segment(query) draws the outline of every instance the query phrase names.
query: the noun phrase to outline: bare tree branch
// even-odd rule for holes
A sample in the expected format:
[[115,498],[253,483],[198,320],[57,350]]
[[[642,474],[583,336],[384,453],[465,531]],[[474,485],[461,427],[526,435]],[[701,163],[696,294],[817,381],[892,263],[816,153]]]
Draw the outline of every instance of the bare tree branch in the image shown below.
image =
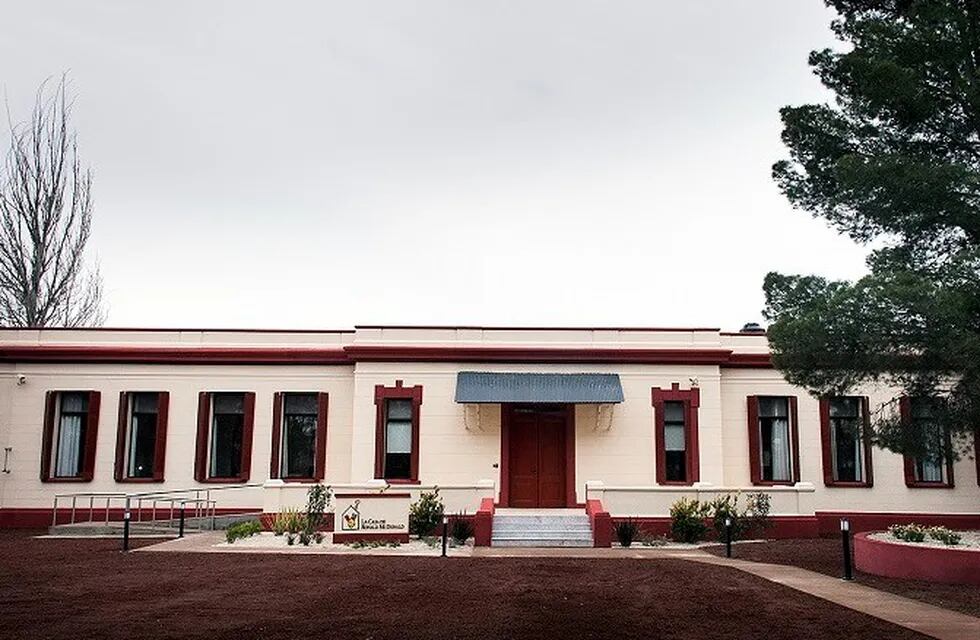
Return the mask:
[[86,269],[85,250],[91,229],[92,204],[90,171],[82,167],[78,154],[76,134],[70,127],[71,103],[67,89],[67,79],[64,75],[52,94],[48,95],[48,83],[41,84],[29,123],[14,124],[8,115],[10,147],[0,173],[0,324],[8,326],[58,326],[73,327],[102,325],[105,317],[102,301],[102,281],[97,265]]

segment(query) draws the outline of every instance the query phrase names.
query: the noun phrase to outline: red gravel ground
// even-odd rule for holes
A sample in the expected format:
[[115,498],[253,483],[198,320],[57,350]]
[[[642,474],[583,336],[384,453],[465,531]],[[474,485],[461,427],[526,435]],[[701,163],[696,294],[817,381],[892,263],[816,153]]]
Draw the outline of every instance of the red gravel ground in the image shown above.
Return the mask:
[[31,539],[19,532],[0,532],[0,638],[207,638],[212,639],[359,638],[454,638],[670,638],[674,640],[714,638],[886,638],[900,640],[924,636],[735,570],[679,560],[487,558],[465,559],[164,553],[142,552],[121,554],[116,540]]
[[[804,539],[800,540],[776,540],[765,542],[733,545],[733,557],[754,561],[794,566],[837,577],[842,576],[842,542],[838,539]],[[945,608],[980,617],[980,588],[967,585],[947,585],[928,582],[887,578],[854,571],[854,578],[858,583]],[[721,556],[725,553],[723,546],[705,548],[708,552]]]

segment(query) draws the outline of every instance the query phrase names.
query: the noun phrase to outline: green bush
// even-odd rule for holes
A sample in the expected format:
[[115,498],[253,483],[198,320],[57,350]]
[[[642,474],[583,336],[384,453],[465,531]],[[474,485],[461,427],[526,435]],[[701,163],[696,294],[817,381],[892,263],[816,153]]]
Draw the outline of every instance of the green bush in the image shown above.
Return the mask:
[[639,539],[640,535],[640,528],[636,521],[632,518],[625,518],[627,519],[617,521],[614,525],[614,531],[620,545],[624,547],[630,547],[634,541]]
[[907,542],[923,542],[927,534],[927,528],[921,525],[912,524],[906,525],[891,525],[888,529],[889,533],[894,537]]
[[308,494],[308,501],[305,513],[303,515],[303,524],[299,539],[304,546],[308,546],[313,539],[314,541],[316,531],[323,521],[326,507],[329,503],[329,496],[327,490],[322,483],[318,483],[310,487]]
[[262,525],[258,520],[241,522],[231,525],[226,531],[226,539],[228,543],[234,543],[236,540],[250,537],[262,531]]
[[286,533],[297,534],[305,527],[305,517],[303,513],[297,509],[288,508],[275,515],[272,525],[272,529],[276,536],[280,536]]
[[928,531],[929,537],[935,540],[939,541],[948,546],[953,546],[958,545],[962,538],[962,536],[943,526],[935,526],[929,528]]
[[450,535],[453,541],[458,545],[464,545],[468,539],[474,535],[474,528],[472,522],[463,516],[466,514],[458,514],[451,518],[450,529]]
[[695,499],[681,498],[672,505],[670,511],[672,536],[675,541],[687,543],[695,543],[701,541],[705,536],[708,530],[705,520],[710,513],[711,505],[707,503],[702,503]]
[[444,512],[444,506],[436,488],[431,492],[422,492],[418,501],[410,504],[409,527],[410,533],[419,537],[430,536],[437,528],[441,524]]
[[769,514],[771,509],[771,496],[763,492],[755,492],[745,495],[745,508],[739,509],[741,494],[737,492],[717,497],[709,503],[709,508],[718,540],[724,542],[726,533],[725,520],[730,518],[732,523],[732,540],[743,539],[753,534],[760,535],[771,525]]

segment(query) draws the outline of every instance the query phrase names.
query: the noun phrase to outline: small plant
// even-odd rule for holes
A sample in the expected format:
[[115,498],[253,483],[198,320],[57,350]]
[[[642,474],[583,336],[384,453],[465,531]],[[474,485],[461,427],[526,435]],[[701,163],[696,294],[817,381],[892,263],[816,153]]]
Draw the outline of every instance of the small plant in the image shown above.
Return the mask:
[[474,535],[474,528],[472,523],[469,519],[465,518],[465,514],[458,514],[451,518],[450,531],[450,535],[452,539],[456,544],[461,546],[466,544],[467,540]]
[[258,520],[241,522],[231,525],[226,531],[226,541],[233,544],[236,540],[250,537],[262,531],[262,525]]
[[739,505],[741,494],[737,492],[717,497],[709,503],[709,508],[718,540],[723,542],[726,538],[726,520],[731,519],[731,534],[733,540],[743,539],[751,534],[762,534],[771,524],[769,516],[771,508],[771,496],[763,492],[755,492],[745,495],[745,507],[740,510]]
[[288,508],[275,515],[272,525],[272,529],[276,536],[280,536],[288,532],[295,534],[305,527],[305,517],[298,509]]
[[325,537],[322,531],[316,531],[314,534],[314,540],[316,544],[321,544],[324,540]]
[[442,521],[444,510],[442,499],[438,495],[439,491],[437,487],[431,492],[422,492],[418,501],[411,504],[409,518],[409,530],[411,534],[421,537],[432,535]]
[[649,535],[645,536],[641,535],[640,541],[641,545],[648,547],[659,547],[666,546],[670,543],[670,539],[664,535],[655,536]]
[[376,548],[397,548],[401,546],[401,543],[396,541],[379,541],[357,541],[349,543],[345,543],[345,546],[353,549]]
[[696,543],[703,539],[708,530],[705,520],[710,512],[712,506],[707,503],[702,503],[695,499],[681,498],[672,505],[670,511],[672,536],[675,541],[687,543]]
[[303,515],[302,529],[299,533],[299,540],[302,545],[307,546],[315,539],[315,534],[323,519],[326,508],[329,503],[329,496],[326,488],[322,483],[318,483],[310,487],[308,494],[308,500],[306,510]]
[[764,533],[773,524],[770,517],[771,509],[771,496],[764,492],[753,492],[746,495],[747,503],[743,517],[748,519],[749,524],[745,531],[760,534]]
[[958,545],[962,538],[962,536],[943,526],[933,526],[928,529],[929,537],[933,539],[941,542],[945,545],[950,546]]
[[288,546],[292,546],[295,545],[297,535],[292,533],[287,533],[286,536],[286,541]]
[[894,537],[903,541],[916,543],[924,541],[927,534],[927,528],[921,525],[912,524],[906,525],[891,525],[888,529],[889,533]]
[[620,545],[627,548],[631,546],[633,542],[640,537],[640,528],[636,521],[632,518],[625,518],[627,519],[617,521],[614,525],[614,531]]

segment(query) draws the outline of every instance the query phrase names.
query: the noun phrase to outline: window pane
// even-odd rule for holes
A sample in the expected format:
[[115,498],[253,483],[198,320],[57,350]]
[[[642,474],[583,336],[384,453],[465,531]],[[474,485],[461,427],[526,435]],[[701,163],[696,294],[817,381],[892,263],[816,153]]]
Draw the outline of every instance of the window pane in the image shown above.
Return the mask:
[[213,419],[213,424],[211,440],[211,471],[210,476],[218,478],[239,476],[241,472],[241,460],[244,418],[243,414],[214,414]]
[[316,417],[307,415],[287,415],[285,421],[283,448],[283,465],[282,474],[286,477],[301,477],[308,478],[314,476],[314,456],[316,432]]
[[284,400],[284,414],[315,414],[318,412],[317,399],[317,394],[311,393],[286,393]]
[[829,412],[831,417],[857,417],[859,414],[859,398],[855,397],[835,397],[830,400],[829,405]]
[[927,460],[918,460],[916,463],[916,469],[919,481],[930,482],[942,482],[945,480],[943,470],[943,464],[941,461]]
[[153,476],[155,454],[157,417],[155,413],[134,413],[131,419],[131,425],[128,476],[135,478],[145,478]]
[[859,482],[864,480],[863,458],[864,446],[862,435],[863,425],[860,397],[835,397],[830,400],[829,406],[831,437],[831,450],[833,474],[834,480],[849,482]]
[[386,436],[386,452],[390,453],[407,454],[412,452],[412,423],[409,421],[401,421],[389,420],[387,425]]
[[784,397],[758,397],[759,415],[766,417],[788,417],[788,399]]
[[684,423],[685,419],[684,406],[683,402],[672,401],[664,402],[664,418],[665,422]]
[[384,477],[387,479],[411,479],[411,454],[389,453],[385,457],[385,468]]
[[685,449],[685,429],[683,424],[667,424],[664,431],[665,435],[665,447],[666,451],[679,451],[683,452]]
[[244,414],[244,394],[238,393],[216,393],[212,395],[213,409],[213,413],[230,414],[236,413],[240,414]]
[[779,482],[790,481],[792,476],[791,446],[788,420],[784,418],[760,417],[760,436],[762,471],[763,480]]
[[141,392],[131,394],[132,402],[132,411],[135,413],[157,413],[158,393],[147,393]]
[[87,412],[88,397],[87,393],[74,392],[60,393],[61,407],[61,412],[64,413],[70,412],[75,413]]
[[59,419],[55,471],[55,477],[75,477],[81,475],[82,462],[83,414],[63,414]]
[[686,473],[686,459],[683,451],[667,451],[665,455],[665,480],[675,482],[682,482],[687,480]]
[[412,420],[412,401],[407,399],[392,399],[387,401],[387,417],[390,421],[392,419],[399,420]]

